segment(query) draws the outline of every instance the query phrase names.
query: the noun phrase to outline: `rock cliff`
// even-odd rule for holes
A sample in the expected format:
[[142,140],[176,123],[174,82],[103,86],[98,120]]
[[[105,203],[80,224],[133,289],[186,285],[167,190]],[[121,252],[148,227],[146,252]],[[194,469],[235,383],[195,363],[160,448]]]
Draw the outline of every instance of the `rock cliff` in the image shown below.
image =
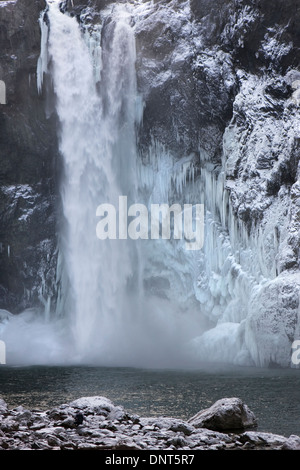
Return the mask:
[[40,39],[39,14],[45,7],[45,0],[0,1],[0,78],[6,85],[6,105],[0,105],[0,153],[1,157],[0,178],[0,262],[1,266],[0,277],[0,308],[16,313],[28,308],[43,305],[55,292],[56,239],[56,220],[58,168],[55,115],[49,117],[44,99],[38,95],[36,73],[38,59],[40,52]]
[[[299,73],[297,69],[299,61],[299,34],[297,23],[300,13],[300,2],[251,0],[210,2],[205,0],[188,2],[174,1],[143,2],[142,9],[137,3],[134,17],[137,49],[137,74],[139,90],[144,100],[143,123],[139,130],[138,140],[141,157],[146,157],[153,142],[158,142],[171,153],[175,160],[194,154],[198,176],[198,184],[204,188],[204,203],[211,217],[207,221],[206,241],[202,255],[202,268],[195,294],[200,303],[199,310],[211,320],[215,328],[194,343],[200,358],[253,363],[260,365],[277,364],[290,365],[291,343],[300,336],[298,319],[300,286],[299,173]],[[73,0],[73,8],[70,2],[65,2],[65,8],[72,14],[92,20],[105,3],[91,0],[87,2]]]
[[[212,328],[207,336],[193,343],[200,358],[218,359],[261,365],[290,365],[291,343],[299,337],[300,260],[299,107],[300,72],[296,69],[299,63],[299,30],[300,2],[280,0],[219,0],[213,3],[208,0],[158,0],[154,2],[136,2],[133,18],[136,33],[138,87],[144,103],[142,124],[138,131],[138,145],[141,158],[146,158],[153,141],[167,148],[176,161],[193,154],[199,184],[203,187],[204,202],[211,218],[207,225],[206,243],[201,257],[202,269],[195,290],[200,312],[209,318]],[[0,78],[7,83],[7,104],[0,107],[1,134],[0,138],[1,172],[0,214],[1,220],[0,238],[1,248],[0,306],[15,312],[51,299],[55,304],[56,282],[55,274],[57,237],[56,224],[60,217],[57,186],[59,182],[59,159],[57,153],[56,120],[50,92],[38,95],[36,85],[36,67],[40,47],[39,16],[45,1],[17,0],[8,2],[0,1],[0,41],[1,51]],[[108,0],[66,0],[60,7],[87,26],[100,20],[99,12],[112,2]]]

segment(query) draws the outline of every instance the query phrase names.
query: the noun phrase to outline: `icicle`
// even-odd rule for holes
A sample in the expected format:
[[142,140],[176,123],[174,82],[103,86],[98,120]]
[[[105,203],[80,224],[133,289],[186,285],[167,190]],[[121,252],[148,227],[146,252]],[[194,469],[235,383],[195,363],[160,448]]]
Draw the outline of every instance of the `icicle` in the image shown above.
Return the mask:
[[0,104],[1,104],[5,105],[6,103],[6,85],[4,81],[2,80],[0,80]]
[[48,70],[48,46],[47,48],[49,29],[45,19],[45,12],[42,12],[40,16],[39,21],[41,33],[41,47],[40,54],[37,65],[37,85],[38,93],[41,94],[42,90],[43,82],[44,78],[44,74],[46,74]]

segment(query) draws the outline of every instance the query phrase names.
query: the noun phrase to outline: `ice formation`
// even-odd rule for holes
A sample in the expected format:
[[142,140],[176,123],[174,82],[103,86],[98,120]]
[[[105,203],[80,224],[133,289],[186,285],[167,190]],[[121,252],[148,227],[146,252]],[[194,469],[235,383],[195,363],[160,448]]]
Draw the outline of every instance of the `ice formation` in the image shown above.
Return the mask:
[[[290,366],[291,344],[300,335],[299,213],[300,201],[299,172],[287,164],[300,136],[299,105],[300,74],[295,71],[284,77],[256,76],[233,68],[229,53],[213,48],[207,51],[190,11],[190,2],[182,2],[178,9],[175,0],[158,7],[151,1],[109,5],[100,12],[98,24],[90,20],[88,7],[81,12],[80,20],[60,11],[58,2],[49,0],[47,12],[41,15],[41,52],[37,70],[37,88],[41,94],[45,74],[51,74],[60,126],[60,151],[65,165],[61,191],[65,222],[60,231],[57,279],[59,290],[55,320],[61,328],[55,360],[61,355],[65,360],[124,365],[177,365],[182,357],[197,363],[213,361],[262,366],[273,364]],[[199,141],[195,151],[179,155],[155,137],[142,152],[137,144],[137,129],[143,127],[144,102],[153,89],[158,89],[171,81],[173,75],[189,59],[195,74],[204,71],[212,81],[223,80],[224,93],[230,93],[237,81],[239,88],[234,100],[232,117],[223,136],[221,161],[214,161],[209,151]],[[205,204],[205,237],[201,252],[190,252],[184,248],[184,240],[98,240],[96,236],[96,210],[99,204],[110,203],[118,207],[119,196],[127,196],[129,204],[138,202],[148,207],[154,203]],[[168,31],[178,35],[176,48],[169,53],[166,67],[159,68],[153,56],[139,62],[140,81],[144,83],[144,97],[138,91],[136,63],[138,58],[135,37],[154,23],[168,24]],[[238,46],[243,47],[247,30],[255,23],[257,12],[247,7],[233,14],[231,24],[222,33],[222,40],[238,35]],[[268,28],[259,52],[271,60],[289,52],[292,44],[281,41],[282,30]],[[35,324],[40,338],[46,338],[45,359],[58,330],[51,318],[49,299],[41,295],[46,323]],[[180,144],[188,142],[188,132],[174,119],[174,131]],[[31,312],[17,319],[5,318],[5,328],[8,322],[32,325]],[[61,340],[66,330],[72,346]],[[155,47],[160,48],[164,38],[156,38]],[[290,97],[283,89],[288,84],[293,91]],[[280,106],[280,116],[272,111]]]

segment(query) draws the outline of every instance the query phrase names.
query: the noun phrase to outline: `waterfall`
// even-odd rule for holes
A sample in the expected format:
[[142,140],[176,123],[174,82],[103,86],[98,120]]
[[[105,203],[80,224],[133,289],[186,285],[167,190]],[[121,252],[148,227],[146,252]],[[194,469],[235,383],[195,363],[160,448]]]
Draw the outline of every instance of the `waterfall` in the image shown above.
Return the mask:
[[[41,21],[42,40],[41,57],[38,66],[38,90],[42,89],[43,74],[47,72],[49,59],[60,127],[60,149],[64,165],[61,193],[65,223],[61,226],[58,274],[61,291],[56,314],[65,318],[74,339],[73,360],[112,364],[163,364],[166,357],[173,365],[188,350],[188,360],[237,362],[252,363],[245,342],[245,322],[248,307],[243,300],[250,297],[253,289],[265,280],[263,263],[254,254],[258,252],[255,245],[251,251],[252,239],[233,215],[225,185],[225,164],[216,172],[203,165],[199,176],[199,156],[192,154],[177,160],[167,148],[154,139],[142,158],[138,154],[135,131],[142,115],[142,98],[138,95],[135,68],[136,56],[134,26],[136,20],[134,6],[130,4],[115,4],[102,10],[100,23],[92,25],[60,11],[58,2],[48,2],[47,23]],[[126,196],[126,204],[137,202],[144,203],[149,211],[152,203],[205,203],[205,242],[202,252],[186,252],[183,240],[143,240],[113,239],[99,240],[96,236],[96,208],[103,203],[118,207],[120,196]]]
[[[61,12],[59,0],[48,0],[48,7],[40,16],[41,48],[37,69],[37,87],[39,95],[53,87],[58,124],[59,149],[62,161],[61,190],[62,213],[59,222],[57,275],[58,296],[55,313],[50,309],[52,302],[41,294],[42,312],[40,317],[30,311],[16,317],[0,311],[8,356],[19,359],[21,351],[28,362],[52,362],[93,363],[106,365],[165,366],[217,361],[251,365],[288,364],[291,342],[299,330],[299,272],[281,272],[280,253],[286,250],[289,220],[279,199],[267,208],[265,219],[257,223],[247,222],[235,212],[232,188],[236,181],[228,177],[243,150],[246,137],[240,138],[238,125],[229,124],[223,135],[222,158],[216,163],[195,136],[184,154],[179,155],[179,125],[174,118],[178,149],[173,148],[163,127],[155,138],[145,127],[146,144],[139,145],[138,136],[143,137],[143,97],[138,93],[137,69],[146,104],[166,80],[168,92],[173,83],[169,78],[192,54],[193,47],[202,48],[202,43],[193,27],[189,1],[174,15],[174,1],[162,6],[150,1],[112,3],[96,13],[87,7],[76,16]],[[157,22],[173,19],[178,43],[161,70],[157,66],[158,58],[137,56],[136,38],[149,28],[154,10]],[[175,238],[181,229],[176,224],[183,214],[174,210],[169,239],[156,235],[166,227],[163,213],[152,219],[152,208],[160,205],[193,209],[204,204],[205,222],[203,250],[186,250],[189,231]],[[208,66],[215,73],[220,63],[209,54]],[[151,103],[153,116],[159,103]],[[251,202],[251,191],[245,195],[245,201]],[[143,55],[142,39],[138,45]],[[297,211],[293,209],[296,228]],[[173,41],[171,34],[167,50]]]
[[[135,64],[136,50],[131,5],[117,4],[102,10],[100,24],[93,26],[61,12],[58,3],[51,2],[47,14],[50,30],[41,29],[48,37],[48,53],[60,127],[59,138],[64,167],[61,189],[64,220],[60,235],[59,275],[62,279],[58,314],[67,317],[75,344],[73,360],[111,364],[162,363],[167,354],[167,361],[175,360],[180,348],[181,337],[190,338],[190,331],[198,323],[192,290],[196,255],[185,251],[182,240],[175,245],[171,240],[132,240],[117,231],[115,239],[109,237],[104,240],[96,237],[97,207],[115,207],[118,221],[121,217],[120,197],[129,205],[142,202],[148,210],[152,202],[168,203],[172,187],[180,197],[190,181],[193,185],[194,166],[192,156],[176,164],[158,143],[149,149],[150,165],[143,165],[137,153],[136,130],[141,118],[143,103],[137,91]],[[183,310],[189,311],[189,301],[193,304],[194,313],[187,323],[187,315],[182,315]],[[38,70],[47,70],[42,59]],[[38,76],[38,85],[41,90],[41,72]]]
[[106,341],[112,341],[112,329],[117,330],[120,325],[118,321],[121,310],[129,308],[126,296],[128,285],[136,273],[128,244],[115,240],[99,241],[96,237],[96,207],[103,202],[117,206],[118,196],[124,194],[132,198],[135,188],[135,137],[136,107],[135,50],[134,36],[130,24],[130,16],[124,7],[115,7],[111,20],[103,30],[102,42],[100,46],[101,34],[94,33],[94,46],[102,56],[102,70],[96,74],[89,42],[85,39],[77,19],[61,13],[57,3],[49,5],[48,17],[50,22],[49,45],[49,54],[52,60],[52,76],[57,102],[56,107],[60,123],[60,150],[63,157],[64,171],[61,191],[65,223],[60,250],[63,251],[67,275],[69,282],[68,299],[64,304],[71,318],[72,327],[78,354],[88,357],[90,352],[100,351],[107,346]]

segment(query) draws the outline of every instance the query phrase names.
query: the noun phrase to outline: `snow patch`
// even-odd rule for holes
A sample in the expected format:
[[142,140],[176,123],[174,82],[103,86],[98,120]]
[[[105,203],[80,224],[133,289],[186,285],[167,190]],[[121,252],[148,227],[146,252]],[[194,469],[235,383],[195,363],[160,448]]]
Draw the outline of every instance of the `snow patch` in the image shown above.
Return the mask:
[[8,6],[13,5],[17,3],[17,0],[10,0],[4,1],[2,0],[0,3],[0,8],[3,8]]

